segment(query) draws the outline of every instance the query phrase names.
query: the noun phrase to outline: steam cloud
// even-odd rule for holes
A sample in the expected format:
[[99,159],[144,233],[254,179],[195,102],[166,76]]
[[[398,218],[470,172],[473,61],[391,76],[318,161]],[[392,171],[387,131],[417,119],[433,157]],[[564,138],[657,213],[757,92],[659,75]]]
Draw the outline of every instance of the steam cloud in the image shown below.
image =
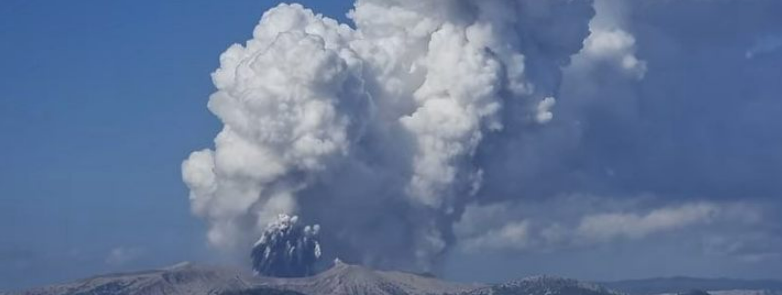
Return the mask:
[[252,252],[253,268],[256,273],[267,276],[284,277],[300,277],[314,274],[314,266],[321,255],[321,249],[318,241],[319,225],[305,226],[298,224],[298,217],[281,214],[276,221],[270,224],[254,246]]
[[[212,75],[217,91],[210,97],[208,107],[225,124],[216,137],[214,150],[195,151],[182,165],[184,181],[188,184],[193,212],[209,222],[208,242],[222,249],[246,254],[256,237],[263,236],[252,252],[257,272],[288,276],[307,274],[319,243],[310,237],[318,228],[297,228],[298,218],[286,217],[274,222],[278,214],[296,214],[327,229],[321,235],[325,255],[378,267],[430,271],[456,240],[452,229],[468,204],[475,203],[486,177],[498,172],[485,169],[481,149],[487,146],[503,146],[505,141],[554,120],[562,68],[570,63],[570,57],[582,49],[594,11],[589,1],[488,0],[438,1],[400,0],[358,0],[349,15],[356,27],[341,24],[297,5],[282,4],[266,12],[245,45],[233,45],[220,56],[220,67]],[[285,248],[283,241],[297,243],[295,256],[268,254]],[[609,41],[627,36],[609,31]],[[277,266],[293,259],[293,266]],[[627,57],[622,65],[633,67]]]

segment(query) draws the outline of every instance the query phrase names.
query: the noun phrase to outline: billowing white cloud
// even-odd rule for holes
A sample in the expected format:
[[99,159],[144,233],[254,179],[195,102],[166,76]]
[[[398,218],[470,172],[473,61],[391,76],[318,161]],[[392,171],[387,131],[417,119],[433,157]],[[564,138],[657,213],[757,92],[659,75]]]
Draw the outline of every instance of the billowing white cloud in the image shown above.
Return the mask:
[[[190,189],[192,212],[208,221],[210,243],[220,249],[235,250],[243,259],[270,219],[280,213],[299,215],[304,223],[323,225],[320,234],[324,256],[389,268],[428,269],[456,244],[470,250],[552,251],[620,243],[630,244],[702,230],[727,241],[711,243],[713,252],[762,254],[770,251],[745,246],[735,234],[765,219],[756,208],[739,206],[735,195],[769,196],[775,189],[777,138],[772,127],[778,106],[773,85],[766,80],[777,69],[746,58],[774,58],[776,32],[762,32],[753,47],[752,35],[737,45],[724,46],[722,34],[693,37],[671,27],[702,22],[678,11],[719,15],[711,10],[666,10],[668,6],[692,8],[711,4],[670,1],[467,0],[462,1],[358,0],[349,15],[355,26],[344,25],[296,5],[281,5],[266,12],[247,43],[228,47],[212,77],[217,90],[210,99],[209,108],[224,124],[213,148],[195,152],[182,165],[183,178]],[[559,195],[628,195],[574,199],[559,204]],[[743,69],[741,77],[723,67],[763,66]],[[770,241],[774,239],[744,238],[748,241]],[[729,76],[731,82],[715,85]],[[765,234],[779,229],[763,228]]]
[[[183,178],[189,189],[193,212],[209,222],[208,242],[219,248],[244,252],[277,214],[295,214],[323,225],[324,254],[355,259],[370,264],[394,263],[428,269],[452,243],[452,224],[467,203],[473,201],[483,182],[483,169],[474,156],[488,136],[510,127],[522,133],[526,127],[550,121],[562,67],[582,46],[593,11],[590,2],[513,0],[469,1],[358,0],[349,15],[356,25],[354,29],[295,5],[282,4],[266,12],[247,43],[232,45],[220,58],[220,67],[212,75],[217,91],[210,98],[208,107],[225,124],[212,149],[194,152],[182,165]],[[395,214],[354,211],[359,208],[395,209]],[[405,253],[393,262],[386,257],[390,248]],[[346,220],[341,212],[348,214],[350,209],[358,220]],[[522,231],[520,227],[499,235],[516,235]],[[383,232],[361,224],[374,224],[387,229]]]
[[[226,124],[215,140],[216,151],[195,152],[183,165],[183,177],[190,188],[194,212],[212,221],[209,236],[210,243],[220,246],[228,246],[251,238],[278,214],[296,211],[295,193],[306,187],[309,175],[323,171],[334,161],[348,153],[350,141],[358,137],[362,118],[368,115],[368,95],[363,91],[360,76],[360,63],[354,53],[344,45],[352,36],[352,30],[295,5],[282,5],[266,13],[254,32],[254,38],[244,46],[234,44],[221,57],[221,66],[212,76],[218,91],[209,98],[209,109]],[[247,225],[240,217],[253,216],[256,224]],[[241,227],[251,228],[249,232]]]
[[573,67],[585,72],[587,79],[590,72],[600,65],[609,65],[628,75],[639,79],[643,78],[647,70],[646,62],[636,57],[636,38],[628,31],[626,18],[628,14],[626,4],[616,0],[595,0],[596,15],[590,23],[590,35],[584,42],[584,47],[580,53],[574,57]]
[[546,97],[537,105],[536,121],[541,124],[545,124],[552,120],[553,118],[552,108],[556,105],[556,99],[552,97]]
[[585,47],[583,53],[591,62],[603,62],[612,63],[620,69],[637,77],[642,78],[646,71],[646,66],[645,62],[641,61],[634,55],[635,47],[635,38],[624,30],[619,29],[615,29],[594,28],[591,35],[585,42]]

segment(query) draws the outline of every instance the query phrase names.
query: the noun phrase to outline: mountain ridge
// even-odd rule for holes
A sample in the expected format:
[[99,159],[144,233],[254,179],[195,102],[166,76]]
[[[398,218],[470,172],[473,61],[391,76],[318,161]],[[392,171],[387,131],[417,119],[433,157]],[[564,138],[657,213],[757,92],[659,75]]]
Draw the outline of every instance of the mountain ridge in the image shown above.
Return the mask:
[[731,290],[763,290],[776,291],[782,294],[782,280],[766,279],[747,279],[721,278],[700,278],[684,276],[672,276],[643,279],[624,280],[609,282],[598,282],[598,284],[605,286],[609,288],[632,294],[645,295],[673,293],[681,292],[690,289],[698,289],[708,291]]
[[95,276],[68,283],[46,286],[23,291],[11,292],[0,291],[0,295],[167,295],[194,294],[223,295],[518,295],[624,295],[678,294],[692,290],[709,291],[711,295],[782,295],[782,281],[770,280],[708,279],[685,277],[676,277],[594,283],[549,275],[531,276],[499,284],[469,284],[445,281],[429,276],[404,272],[375,270],[362,266],[343,263],[337,260],[332,267],[316,275],[300,278],[278,278],[258,276],[246,270],[196,264],[185,262],[157,269]]
[[186,262],[163,268],[150,270],[99,275],[67,283],[47,286],[22,291],[0,292],[0,295],[157,295],[167,294],[254,295],[262,294],[299,295],[343,294],[356,295],[392,295],[413,294],[442,295],[459,294],[481,286],[443,281],[432,277],[397,271],[379,271],[360,266],[337,262],[329,269],[314,276],[299,278],[278,278],[257,276],[247,271],[222,267],[199,265]]

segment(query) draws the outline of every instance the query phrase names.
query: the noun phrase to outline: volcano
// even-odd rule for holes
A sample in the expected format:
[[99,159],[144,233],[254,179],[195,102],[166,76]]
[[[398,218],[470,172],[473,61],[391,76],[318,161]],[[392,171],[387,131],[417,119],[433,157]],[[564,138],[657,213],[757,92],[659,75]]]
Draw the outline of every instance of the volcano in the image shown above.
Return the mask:
[[0,295],[161,295],[209,294],[222,295],[381,295],[429,294],[434,295],[461,294],[484,286],[448,282],[431,277],[396,271],[379,271],[356,265],[352,265],[336,261],[333,267],[317,275],[300,278],[281,278],[258,276],[249,271],[228,268],[198,265],[190,263],[184,263],[156,270],[99,276],[65,284],[45,287],[13,293],[0,293]]
[[[469,284],[449,282],[428,276],[396,271],[380,271],[357,265],[346,264],[336,260],[331,268],[314,276],[295,278],[283,278],[259,276],[248,270],[183,263],[155,270],[98,276],[69,283],[32,289],[27,291],[0,293],[0,295],[173,295],[198,294],[221,295],[620,295],[629,294],[648,295],[652,294],[667,295],[679,294],[703,286],[711,295],[782,295],[781,281],[752,281],[717,279],[710,280],[696,279],[653,279],[657,293],[646,287],[644,292],[628,291],[650,286],[650,281],[632,281],[596,284],[553,276],[534,276],[499,284]],[[625,292],[608,289],[603,286],[623,286]]]

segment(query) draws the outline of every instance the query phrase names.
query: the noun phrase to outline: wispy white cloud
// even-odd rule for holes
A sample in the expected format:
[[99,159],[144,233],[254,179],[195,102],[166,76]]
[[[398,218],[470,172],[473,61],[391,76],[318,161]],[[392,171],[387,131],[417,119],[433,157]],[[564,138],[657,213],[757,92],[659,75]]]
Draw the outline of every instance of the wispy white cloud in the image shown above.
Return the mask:
[[576,237],[589,242],[603,242],[618,238],[640,239],[656,233],[674,230],[698,224],[708,223],[717,218],[721,210],[720,205],[702,202],[673,207],[658,208],[647,213],[602,213],[585,216],[575,230]]
[[[469,206],[455,229],[461,249],[470,252],[486,250],[521,251],[552,251],[557,249],[590,247],[622,241],[640,241],[668,233],[706,230],[719,233],[721,227],[725,230],[722,234],[730,236],[737,229],[749,229],[763,220],[760,210],[756,207],[743,204],[700,201],[681,204],[663,205],[652,209],[636,205],[643,202],[612,202],[606,199],[588,206],[589,200],[577,200],[584,197],[575,197],[553,202],[555,206],[530,203],[520,204],[507,203],[482,206]],[[551,206],[575,216],[566,218],[551,210]],[[532,214],[524,213],[531,210],[538,210],[544,213]]]
[[745,56],[748,59],[752,59],[760,55],[774,52],[782,48],[782,35],[770,35],[764,37],[760,39],[754,44],[746,51]]
[[461,241],[462,245],[466,250],[471,251],[487,249],[494,250],[507,250],[524,249],[528,247],[531,239],[529,221],[517,221],[506,224],[499,228],[493,229],[480,235],[469,237]]
[[137,247],[129,247],[121,246],[112,249],[108,254],[105,259],[105,263],[112,266],[122,266],[137,260],[143,256],[144,252],[143,248]]

